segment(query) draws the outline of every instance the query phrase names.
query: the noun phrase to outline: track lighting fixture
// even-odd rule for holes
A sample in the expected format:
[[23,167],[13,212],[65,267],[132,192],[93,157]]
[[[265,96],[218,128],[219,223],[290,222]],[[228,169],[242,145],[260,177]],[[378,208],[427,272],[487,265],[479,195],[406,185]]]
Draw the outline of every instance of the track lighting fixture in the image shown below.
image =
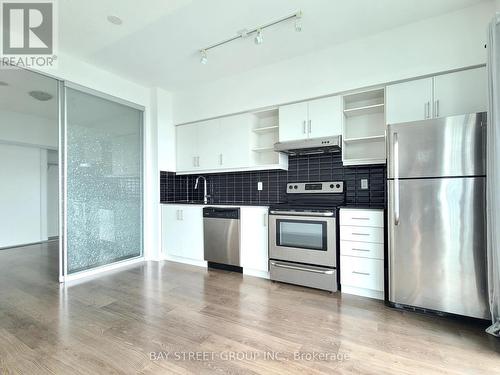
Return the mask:
[[255,44],[259,45],[263,43],[263,30],[284,22],[293,20],[294,22],[295,31],[299,32],[302,31],[302,17],[303,15],[301,11],[299,11],[293,14],[252,29],[243,29],[237,32],[235,36],[213,44],[202,49],[200,49],[200,55],[201,53],[200,62],[202,64],[207,64],[208,60],[207,53],[208,50],[218,47],[238,39],[244,39],[251,35],[255,35],[254,40]]
[[295,31],[297,32],[301,32],[302,30],[302,14],[300,11],[298,14],[297,12],[297,17],[295,19]]
[[262,44],[263,40],[262,30],[260,28],[258,31],[257,29],[257,34],[254,39],[255,44],[259,45]]
[[205,63],[206,65],[208,61],[208,57],[206,51],[206,50],[201,50],[200,53],[201,54],[200,63],[205,65]]

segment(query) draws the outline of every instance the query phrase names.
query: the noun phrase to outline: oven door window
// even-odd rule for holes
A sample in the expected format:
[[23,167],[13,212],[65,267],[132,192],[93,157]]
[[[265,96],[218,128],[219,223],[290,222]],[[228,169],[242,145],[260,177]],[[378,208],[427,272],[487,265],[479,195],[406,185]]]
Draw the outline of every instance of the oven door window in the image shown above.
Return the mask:
[[311,250],[327,251],[327,221],[310,221],[300,220],[278,219],[276,222],[276,240],[277,246],[297,248]]

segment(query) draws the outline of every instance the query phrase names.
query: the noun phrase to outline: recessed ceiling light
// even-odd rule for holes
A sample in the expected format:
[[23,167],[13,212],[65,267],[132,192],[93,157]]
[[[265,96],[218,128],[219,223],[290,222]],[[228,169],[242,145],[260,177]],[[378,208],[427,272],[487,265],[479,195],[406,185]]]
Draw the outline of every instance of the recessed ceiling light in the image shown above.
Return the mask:
[[115,15],[108,15],[107,18],[107,20],[111,23],[115,25],[122,25],[123,21],[121,18]]
[[0,86],[8,86],[8,83],[4,81],[0,81]]
[[28,94],[35,99],[41,101],[47,101],[53,98],[53,95],[43,91],[30,91]]

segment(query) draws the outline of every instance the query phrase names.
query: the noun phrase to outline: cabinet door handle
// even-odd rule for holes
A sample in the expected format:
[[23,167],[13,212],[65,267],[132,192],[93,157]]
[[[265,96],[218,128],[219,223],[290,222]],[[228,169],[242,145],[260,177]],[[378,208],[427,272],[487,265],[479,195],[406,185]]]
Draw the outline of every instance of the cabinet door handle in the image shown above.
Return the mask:
[[440,102],[438,98],[436,101],[435,99],[435,117],[439,117],[440,116],[439,111],[440,113],[439,106],[439,102]]
[[193,156],[193,167],[194,167],[198,166],[196,164],[196,156]]
[[312,120],[309,120],[308,123],[308,133],[311,133],[312,127]]
[[352,233],[352,235],[364,236],[368,236],[371,234],[365,233]]
[[306,120],[304,120],[303,123],[303,134],[306,134]]
[[198,155],[196,158],[196,167],[199,167],[200,165],[200,161],[199,163],[200,158]]
[[179,222],[180,218],[180,210],[176,210],[176,220],[178,220]]
[[183,210],[180,210],[180,220],[183,221]]
[[352,217],[353,220],[370,220],[369,218],[365,217]]
[[370,250],[366,249],[352,248],[353,251],[368,252],[370,252]]
[[356,271],[352,271],[353,274],[365,275],[366,276],[370,275],[370,273],[360,272]]
[[267,227],[267,215],[265,212],[263,215],[263,226],[266,227]]
[[427,101],[424,105],[424,118],[426,119],[430,118],[430,101]]
[[223,153],[219,154],[219,165],[223,165],[223,154],[221,154]]

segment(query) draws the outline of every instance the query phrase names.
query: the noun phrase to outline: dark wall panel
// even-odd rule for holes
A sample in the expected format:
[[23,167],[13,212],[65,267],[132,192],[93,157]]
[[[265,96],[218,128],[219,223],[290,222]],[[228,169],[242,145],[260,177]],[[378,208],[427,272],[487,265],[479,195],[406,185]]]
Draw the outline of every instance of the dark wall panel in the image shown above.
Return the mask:
[[[359,205],[370,205],[385,206],[386,188],[386,167],[381,165],[353,167],[343,167],[340,154],[321,154],[323,155],[293,156],[289,157],[289,171],[274,170],[253,172],[237,172],[210,174],[205,174],[208,185],[208,191],[211,196],[210,204],[260,204],[265,205],[283,202],[287,182],[345,181],[346,197],[346,204]],[[187,175],[176,175],[174,172],[162,172],[160,174],[160,201],[164,203],[203,199],[203,189],[202,185],[196,190],[194,189],[195,181],[199,174]],[[361,181],[365,177],[369,182],[369,187],[366,191],[361,189]],[[257,191],[257,182],[263,182],[263,191]]]

